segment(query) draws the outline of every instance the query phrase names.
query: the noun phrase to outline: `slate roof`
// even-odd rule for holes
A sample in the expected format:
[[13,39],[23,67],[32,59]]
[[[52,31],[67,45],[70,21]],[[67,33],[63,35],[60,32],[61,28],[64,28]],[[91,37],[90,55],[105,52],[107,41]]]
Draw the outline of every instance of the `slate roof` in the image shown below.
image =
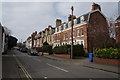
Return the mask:
[[[100,10],[94,10],[89,12],[78,17],[75,19],[80,19],[81,16],[85,17],[84,18],[84,20],[85,22],[89,20],[89,14],[99,11]],[[82,22],[80,20],[78,21]],[[102,15],[104,16],[103,13]],[[101,12],[100,11],[100,13],[101,13]]]
[[116,20],[116,21],[120,20],[120,15]]
[[[90,12],[86,14],[84,14],[75,19],[79,19],[81,18],[79,17],[84,16],[84,21],[87,21],[88,19],[89,14]],[[80,20],[78,21],[82,22]]]

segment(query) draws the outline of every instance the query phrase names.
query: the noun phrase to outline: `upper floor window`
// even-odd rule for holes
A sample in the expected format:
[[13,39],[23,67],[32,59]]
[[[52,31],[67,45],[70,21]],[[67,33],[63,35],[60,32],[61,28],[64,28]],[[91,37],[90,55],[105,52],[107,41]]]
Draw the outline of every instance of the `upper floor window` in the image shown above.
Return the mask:
[[66,31],[65,36],[65,40],[69,39],[68,38],[68,33]]
[[71,39],[73,34],[73,36],[74,38],[75,36],[75,31],[74,29],[72,34],[72,30],[71,32],[70,30],[70,37]]
[[84,28],[81,28],[81,35],[84,35]]
[[80,36],[81,34],[80,33],[80,29],[77,30],[77,35]]
[[58,40],[57,39],[57,35],[54,36],[54,41]]
[[75,30],[73,30],[73,37],[75,37]]
[[81,36],[84,35],[84,28],[79,28],[77,31],[77,36]]
[[70,31],[70,38],[72,38],[72,31]]
[[60,40],[60,34],[57,34],[57,40]]

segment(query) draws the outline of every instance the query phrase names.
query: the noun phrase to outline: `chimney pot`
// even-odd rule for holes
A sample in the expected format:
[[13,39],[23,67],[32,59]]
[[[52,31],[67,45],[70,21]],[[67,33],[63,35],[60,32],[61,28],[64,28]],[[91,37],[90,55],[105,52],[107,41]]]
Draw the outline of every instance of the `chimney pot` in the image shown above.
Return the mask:
[[93,3],[92,6],[92,10],[96,10],[99,9],[101,12],[101,8],[100,5],[99,5],[95,3]]
[[62,20],[58,19],[56,19],[56,27],[60,26],[62,24]]
[[[68,22],[71,21],[72,17],[72,15],[69,15],[68,18]],[[73,15],[73,19],[76,19],[76,17],[77,16]]]

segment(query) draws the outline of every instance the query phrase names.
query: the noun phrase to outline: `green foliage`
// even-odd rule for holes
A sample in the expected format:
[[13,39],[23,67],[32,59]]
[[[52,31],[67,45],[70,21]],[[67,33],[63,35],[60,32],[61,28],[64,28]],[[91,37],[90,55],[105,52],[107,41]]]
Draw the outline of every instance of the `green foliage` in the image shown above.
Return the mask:
[[[71,45],[62,45],[64,46],[55,47],[53,50],[54,53],[59,54],[70,54],[71,52]],[[85,52],[83,48],[83,45],[74,45],[73,48],[73,56],[83,56]]]
[[42,47],[38,47],[35,49],[39,52],[42,52]]
[[15,46],[17,45],[17,41],[18,39],[12,36],[9,36],[8,39],[8,49],[10,49]]
[[64,46],[54,47],[53,52],[57,54],[68,54],[70,49],[70,45],[62,45]]
[[84,45],[74,45],[73,48],[73,56],[83,56],[85,52],[83,46]]
[[86,49],[84,56],[84,57],[88,57],[89,55],[87,50]]
[[52,46],[48,45],[44,45],[41,47],[39,47],[35,49],[39,52],[45,52],[50,54],[54,53],[52,51]]
[[50,45],[46,42],[44,42],[43,45]]
[[102,49],[100,49],[96,50],[94,56],[99,58],[110,59],[120,59],[120,49],[106,48]]

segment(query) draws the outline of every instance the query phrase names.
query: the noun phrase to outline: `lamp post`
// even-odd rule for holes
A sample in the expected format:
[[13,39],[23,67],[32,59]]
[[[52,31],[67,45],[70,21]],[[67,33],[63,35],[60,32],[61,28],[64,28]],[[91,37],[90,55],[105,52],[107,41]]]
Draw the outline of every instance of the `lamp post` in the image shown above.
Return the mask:
[[71,54],[70,58],[73,59],[73,11],[74,9],[72,5],[71,9],[72,13],[71,20],[72,21],[71,28],[71,36],[72,40],[70,41],[72,41],[71,46]]

